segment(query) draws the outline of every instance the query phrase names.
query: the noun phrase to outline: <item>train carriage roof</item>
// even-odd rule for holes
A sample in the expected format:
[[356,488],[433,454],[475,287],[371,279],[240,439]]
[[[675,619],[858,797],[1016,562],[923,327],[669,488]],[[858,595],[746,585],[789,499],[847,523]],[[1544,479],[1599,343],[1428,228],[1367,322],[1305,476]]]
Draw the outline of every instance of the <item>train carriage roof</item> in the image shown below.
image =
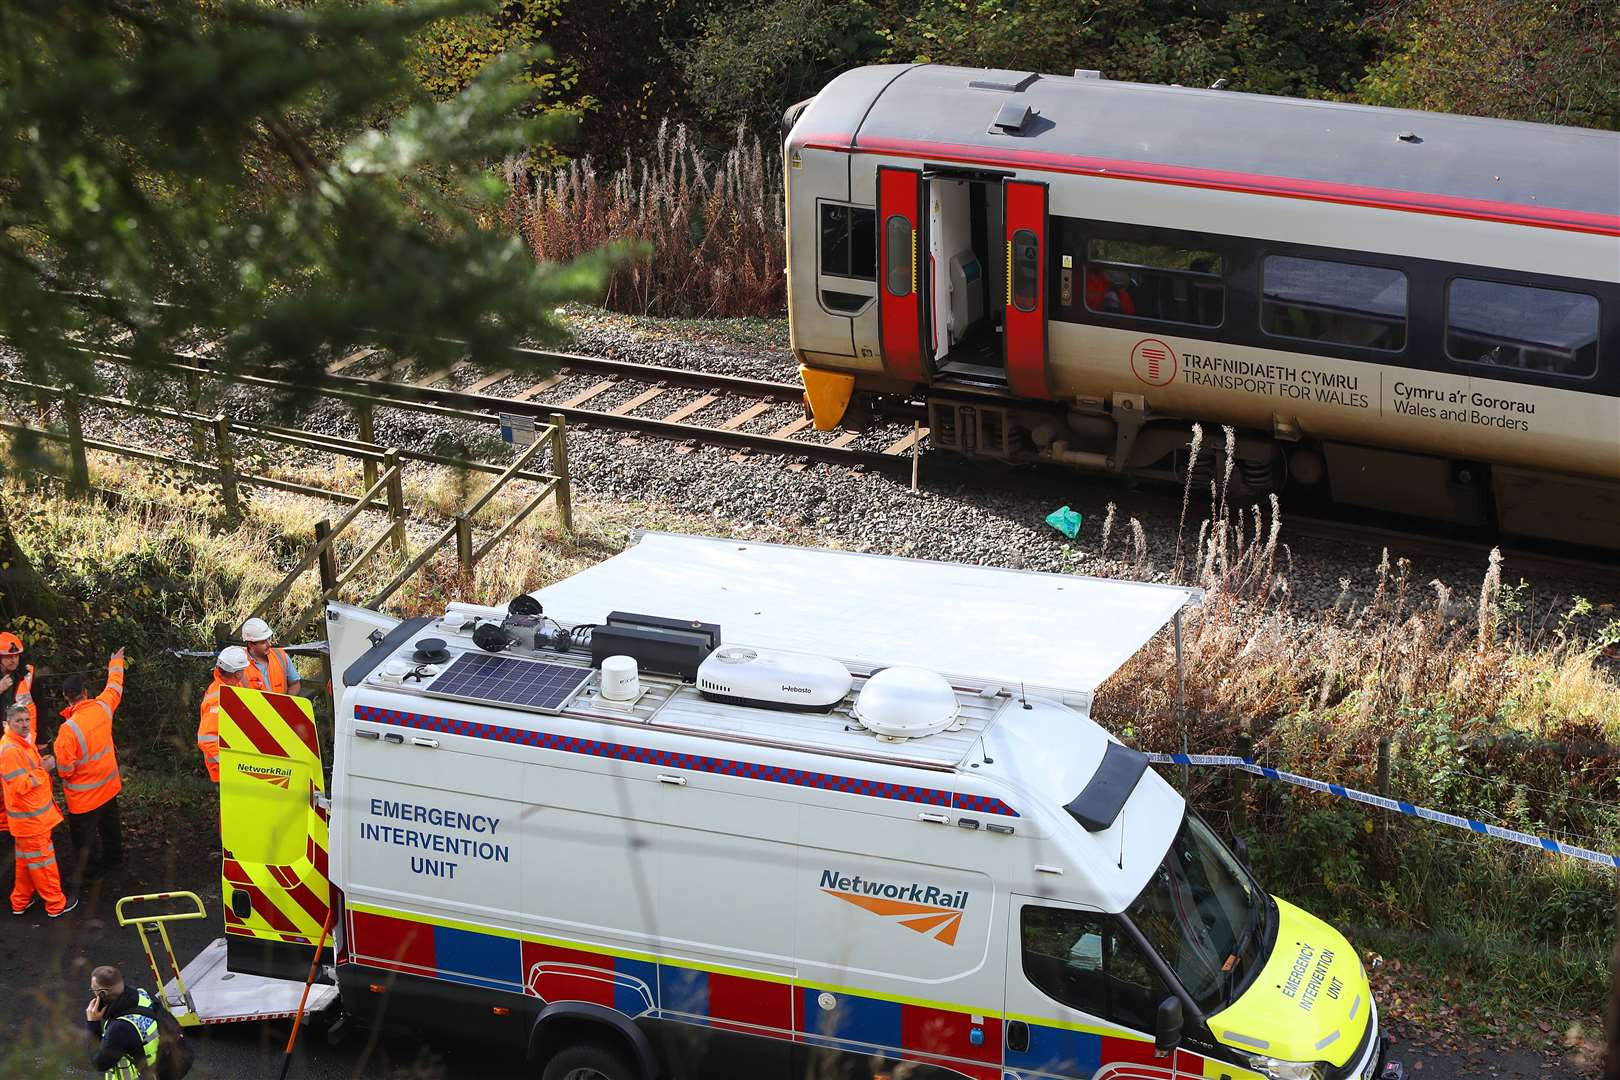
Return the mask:
[[[1250,188],[1339,201],[1381,201],[1377,193],[1416,195],[1414,209],[1463,211],[1603,232],[1620,232],[1620,134],[1598,130],[1233,92],[1130,83],[1097,78],[922,65],[859,68],[835,79],[816,97],[795,128],[794,142],[951,160],[985,160],[1209,186]],[[1015,134],[995,127],[998,116],[1016,121],[1024,105],[1033,113]],[[1512,212],[1492,215],[1492,205]]]

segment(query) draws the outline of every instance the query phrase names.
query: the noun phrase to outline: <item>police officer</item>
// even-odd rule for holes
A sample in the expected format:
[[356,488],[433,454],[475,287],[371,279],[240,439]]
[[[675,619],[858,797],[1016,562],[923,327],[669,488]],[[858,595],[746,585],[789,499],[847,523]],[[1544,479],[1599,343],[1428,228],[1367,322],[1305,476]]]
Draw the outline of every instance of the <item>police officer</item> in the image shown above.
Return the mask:
[[158,1075],[159,1041],[160,1035],[159,1006],[145,990],[126,985],[122,974],[116,966],[104,965],[94,969],[91,976],[91,997],[85,1012],[87,1031],[99,1043],[90,1065],[107,1080],[151,1080]]

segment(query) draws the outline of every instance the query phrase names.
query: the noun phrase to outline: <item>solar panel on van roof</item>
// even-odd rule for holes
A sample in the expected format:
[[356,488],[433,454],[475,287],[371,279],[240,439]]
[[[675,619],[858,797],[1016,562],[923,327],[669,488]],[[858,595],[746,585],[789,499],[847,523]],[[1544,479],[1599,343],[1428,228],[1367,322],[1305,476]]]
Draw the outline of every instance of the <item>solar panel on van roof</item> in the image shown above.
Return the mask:
[[521,659],[515,657],[477,653],[463,653],[425,689],[427,693],[473,701],[497,703],[543,712],[556,712],[590,677],[592,670],[573,665]]

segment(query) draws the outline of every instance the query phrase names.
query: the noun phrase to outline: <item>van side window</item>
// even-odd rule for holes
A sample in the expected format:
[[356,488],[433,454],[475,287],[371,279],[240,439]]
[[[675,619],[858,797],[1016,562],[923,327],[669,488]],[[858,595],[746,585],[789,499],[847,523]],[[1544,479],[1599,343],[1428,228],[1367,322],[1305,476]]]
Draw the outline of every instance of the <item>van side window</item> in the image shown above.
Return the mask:
[[896,214],[888,217],[885,223],[885,260],[884,277],[886,290],[893,296],[906,296],[912,294],[915,275],[914,231],[910,222],[902,215]]
[[1220,326],[1224,316],[1223,258],[1219,253],[1148,241],[1145,237],[1159,235],[1144,232],[1144,239],[1091,238],[1088,242],[1084,296],[1087,309],[1098,313],[1207,326]]
[[820,265],[821,273],[870,280],[876,278],[876,238],[875,213],[873,209],[840,204],[822,203],[820,210],[820,232],[821,236]]
[[1023,969],[1032,984],[1061,1004],[1141,1032],[1153,1032],[1159,1003],[1168,995],[1163,983],[1134,943],[1111,917],[1078,911],[1029,905],[1022,910],[1021,926]]
[[1449,282],[1447,302],[1446,351],[1454,360],[1581,377],[1596,373],[1601,308],[1597,298],[1587,294],[1498,282],[1460,278]]
[[1266,334],[1397,352],[1405,348],[1408,305],[1407,276],[1401,271],[1389,268],[1289,256],[1270,256],[1263,259],[1261,325]]

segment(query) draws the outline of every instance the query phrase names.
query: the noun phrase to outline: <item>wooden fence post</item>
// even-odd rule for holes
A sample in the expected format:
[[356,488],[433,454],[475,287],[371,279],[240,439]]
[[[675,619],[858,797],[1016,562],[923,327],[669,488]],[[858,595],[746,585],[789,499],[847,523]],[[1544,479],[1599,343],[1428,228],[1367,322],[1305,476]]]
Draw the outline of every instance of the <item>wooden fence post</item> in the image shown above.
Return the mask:
[[[321,551],[318,561],[319,575],[322,591],[325,594],[336,588],[338,579],[337,559],[332,544]],[[317,546],[331,534],[330,519],[321,519],[314,524],[314,535]]]
[[[375,444],[374,411],[371,403],[361,401],[354,404],[354,411],[359,441]],[[379,475],[375,461],[365,457],[363,464],[364,488],[369,489],[376,484]]]
[[[1246,825],[1247,794],[1250,786],[1251,774],[1243,770],[1234,770],[1231,788],[1231,799],[1230,812],[1232,833],[1236,836]],[[1248,758],[1252,756],[1253,746],[1252,737],[1246,732],[1240,732],[1235,741],[1234,750],[1238,756]]]
[[392,523],[391,530],[396,554],[403,556],[407,553],[407,540],[405,526],[405,509],[402,479],[398,471],[399,465],[399,456],[396,448],[390,448],[385,451],[383,466],[386,472],[393,473],[387,484],[387,499]]
[[551,414],[550,421],[553,428],[552,438],[553,442],[553,473],[557,478],[556,499],[560,523],[567,534],[573,535],[571,487],[566,439],[566,420],[562,414]]
[[84,444],[79,399],[71,392],[66,392],[62,400],[64,417],[69,443],[70,462],[69,489],[71,493],[81,495],[89,491],[88,466]]
[[474,569],[472,520],[464,513],[457,513],[454,517],[458,563],[463,576],[470,578]]
[[214,416],[215,450],[218,464],[221,493],[227,517],[233,520],[238,519],[241,513],[238,485],[234,467],[233,442],[230,421],[226,414],[220,413]]

